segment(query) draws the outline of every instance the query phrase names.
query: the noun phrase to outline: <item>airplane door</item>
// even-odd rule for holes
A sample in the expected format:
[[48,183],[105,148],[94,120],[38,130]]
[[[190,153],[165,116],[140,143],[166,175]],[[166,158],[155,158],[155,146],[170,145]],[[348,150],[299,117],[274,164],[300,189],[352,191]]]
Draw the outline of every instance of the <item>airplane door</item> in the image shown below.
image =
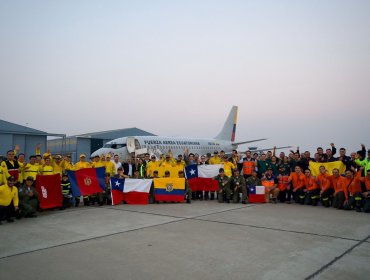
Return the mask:
[[136,139],[132,137],[128,137],[127,140],[126,145],[127,143],[127,148],[129,154],[130,152],[130,154],[135,152],[135,141]]

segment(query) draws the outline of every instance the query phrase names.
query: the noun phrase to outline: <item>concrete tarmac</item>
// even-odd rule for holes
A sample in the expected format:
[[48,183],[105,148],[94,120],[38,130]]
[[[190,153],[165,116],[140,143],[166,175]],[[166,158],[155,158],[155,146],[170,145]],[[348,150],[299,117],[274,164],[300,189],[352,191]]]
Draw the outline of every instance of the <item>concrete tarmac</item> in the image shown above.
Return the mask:
[[220,204],[214,201],[197,201],[190,204],[157,204],[141,206],[127,205],[71,208],[63,211],[56,210],[43,212],[37,218],[23,219],[11,224],[4,222],[0,227],[0,280],[33,279],[37,280],[94,279],[154,279],[351,279],[370,279],[370,214],[317,207],[281,204]]

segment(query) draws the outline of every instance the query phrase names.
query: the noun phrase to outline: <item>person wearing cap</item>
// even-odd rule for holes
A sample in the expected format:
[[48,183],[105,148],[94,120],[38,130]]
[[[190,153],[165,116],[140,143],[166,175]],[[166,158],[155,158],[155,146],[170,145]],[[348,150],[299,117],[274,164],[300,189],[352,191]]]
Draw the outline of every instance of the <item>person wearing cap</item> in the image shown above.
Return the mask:
[[64,172],[68,170],[74,170],[74,167],[72,162],[71,161],[71,155],[66,155],[63,160],[61,166],[62,164],[63,172]]
[[19,203],[19,207],[20,211],[19,212],[21,217],[35,217],[38,208],[39,202],[39,197],[34,185],[34,179],[32,176],[28,176],[25,181],[23,185],[18,189]]
[[119,179],[129,178],[129,176],[124,173],[124,170],[122,166],[120,167],[118,167],[117,172],[118,173],[113,176],[116,178],[121,178]]
[[238,203],[240,198],[240,192],[242,195],[242,201],[241,199],[242,204],[246,204],[247,200],[247,193],[246,182],[243,176],[242,176],[237,168],[234,168],[233,170],[233,174],[231,178],[231,183],[230,187],[233,194],[233,203]]
[[[367,152],[367,157],[362,160],[360,160],[360,157],[358,153],[356,155],[356,159],[355,161],[357,165],[364,168],[364,176],[366,176],[368,170],[370,170],[370,148]],[[365,147],[366,146],[362,145],[362,148],[365,149]]]
[[36,179],[37,174],[39,174],[39,166],[36,165],[36,157],[35,155],[31,155],[29,158],[29,162],[24,168],[24,169],[25,178],[32,177],[35,181]]
[[73,203],[72,193],[71,188],[71,184],[68,177],[66,173],[63,173],[62,176],[61,182],[61,186],[63,198],[63,204],[60,210],[63,210],[71,206]]
[[51,175],[55,174],[54,172],[54,168],[53,168],[50,157],[48,157],[44,159],[44,163],[39,168],[39,173],[42,175]]
[[61,155],[56,155],[52,161],[52,163],[54,174],[60,174],[61,177],[63,173],[62,159]]
[[230,183],[231,181],[229,177],[225,175],[224,169],[222,168],[219,169],[219,174],[215,177],[214,178],[218,183],[218,202],[220,203],[227,202],[225,203],[230,203],[231,192],[230,187]]
[[93,161],[91,165],[92,168],[95,168],[104,167],[105,170],[105,163],[101,161],[100,157],[98,156],[100,155],[97,155],[93,157]]
[[160,162],[156,161],[156,156],[154,155],[151,156],[151,161],[147,163],[146,170],[146,177],[148,178],[152,178],[154,176],[153,172],[159,168],[159,163]]
[[272,201],[273,203],[277,203],[277,199],[279,192],[279,188],[277,187],[278,181],[278,179],[273,175],[273,171],[271,167],[268,167],[263,177],[262,178],[262,184],[265,188],[265,202],[268,203],[270,202],[270,196],[272,196]]
[[79,158],[79,162],[76,163],[74,167],[74,171],[75,169],[76,171],[84,168],[90,168],[91,166],[89,162],[86,162],[86,155],[84,154],[80,154]]
[[171,170],[175,165],[172,161],[171,157],[170,155],[166,155],[165,157],[165,161],[161,162],[160,164],[160,168],[164,170],[169,169],[167,170]]
[[2,220],[7,220],[7,222],[14,222],[14,220],[10,218],[12,217],[11,216],[14,211],[18,212],[19,210],[19,205],[18,190],[15,184],[17,181],[14,176],[9,176],[7,179],[7,183],[4,185],[0,186],[0,226]]
[[105,163],[106,173],[109,173],[111,177],[112,176],[116,175],[115,174],[115,165],[111,160],[111,155],[108,153],[107,155],[106,153],[105,160],[106,158]]
[[222,163],[222,159],[219,157],[218,152],[219,151],[214,151],[214,156],[210,158],[209,163],[209,164],[213,165],[214,164],[220,164]]
[[252,170],[252,172],[251,176],[246,179],[247,191],[248,194],[249,192],[249,188],[257,186],[261,186],[262,184],[261,179],[259,178],[256,170]]

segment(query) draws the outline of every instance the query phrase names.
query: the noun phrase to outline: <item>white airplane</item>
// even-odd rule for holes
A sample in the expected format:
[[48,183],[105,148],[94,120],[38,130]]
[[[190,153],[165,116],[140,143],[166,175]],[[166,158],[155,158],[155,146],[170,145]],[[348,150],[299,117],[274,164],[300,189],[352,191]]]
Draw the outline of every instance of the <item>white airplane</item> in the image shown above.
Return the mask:
[[[220,133],[214,138],[206,139],[192,138],[174,137],[152,136],[135,136],[118,138],[108,142],[101,148],[91,154],[92,158],[97,155],[99,156],[109,154],[107,153],[118,155],[122,160],[133,155],[141,155],[147,153],[156,155],[157,159],[162,154],[168,153],[170,149],[174,157],[178,155],[183,154],[185,149],[188,149],[189,153],[192,153],[202,155],[209,153],[213,154],[214,152],[223,150],[227,154],[231,154],[232,150],[237,149],[238,145],[265,140],[267,139],[258,139],[234,143],[235,137],[238,106],[233,106]],[[289,148],[287,147],[280,147],[276,149]]]

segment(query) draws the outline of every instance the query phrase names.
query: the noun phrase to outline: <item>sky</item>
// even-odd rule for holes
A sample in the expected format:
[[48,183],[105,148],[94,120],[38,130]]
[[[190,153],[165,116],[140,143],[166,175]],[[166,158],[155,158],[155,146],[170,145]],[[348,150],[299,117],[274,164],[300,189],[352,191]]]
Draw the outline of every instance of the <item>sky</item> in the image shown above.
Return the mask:
[[256,144],[259,148],[289,145],[313,152],[318,146],[328,147],[331,142],[350,151],[358,150],[361,142],[370,147],[370,4],[367,0],[245,1],[139,1],[93,1],[89,0],[39,1],[0,0],[0,75],[1,119],[52,133],[64,133],[68,135],[131,127],[137,127],[158,135],[208,138],[217,136],[233,104],[239,107],[236,141],[269,138]]

